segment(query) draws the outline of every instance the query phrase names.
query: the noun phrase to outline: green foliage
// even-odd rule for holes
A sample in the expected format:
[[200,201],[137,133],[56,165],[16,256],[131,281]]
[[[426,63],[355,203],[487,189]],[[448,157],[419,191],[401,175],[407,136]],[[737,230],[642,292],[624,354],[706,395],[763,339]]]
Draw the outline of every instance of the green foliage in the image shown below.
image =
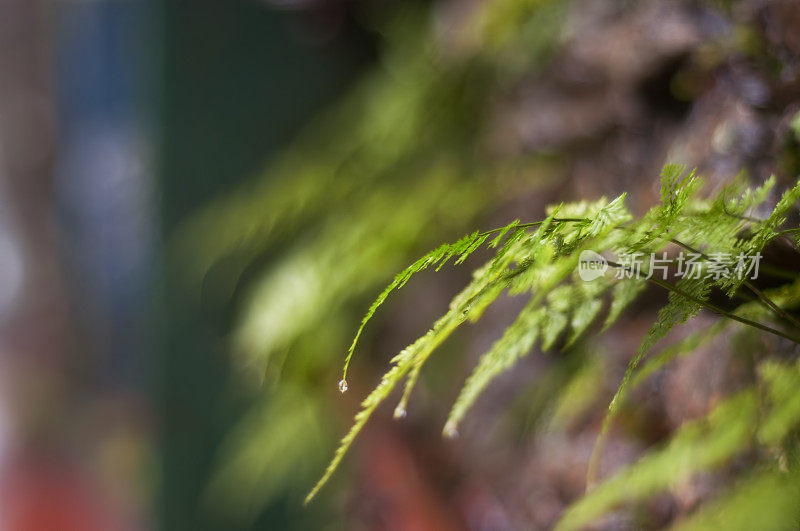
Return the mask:
[[[515,221],[499,230],[481,233],[476,231],[452,244],[444,244],[419,259],[396,275],[393,281],[389,284],[372,304],[364,317],[348,351],[343,372],[343,382],[346,387],[347,369],[359,338],[364,328],[376,311],[383,303],[392,291],[402,288],[411,277],[411,276],[432,266],[436,266],[438,272],[450,259],[456,257],[455,264],[461,264],[466,258],[480,247],[495,231],[499,234],[491,241],[490,247],[496,247],[505,235],[510,231],[518,227],[520,221]],[[504,247],[513,242],[524,234],[523,230],[517,229],[508,240]]]
[[[491,244],[499,246],[496,256],[475,272],[472,283],[452,301],[448,312],[436,322],[429,332],[392,359],[392,368],[383,378],[380,384],[364,401],[355,423],[342,442],[325,474],[306,498],[311,499],[332,474],[356,436],[379,404],[386,399],[403,377],[412,369],[412,386],[417,371],[437,346],[467,319],[477,320],[484,309],[505,290],[515,294],[535,289],[547,294],[575,270],[578,254],[564,252],[568,248],[575,249],[608,233],[615,223],[621,223],[630,217],[622,202],[622,197],[610,202],[603,200],[590,204],[567,205],[563,211],[583,213],[586,217],[579,219],[557,217],[562,207],[553,208],[548,218],[541,222],[521,224],[515,221],[508,226],[485,233],[474,233],[453,244],[444,245],[427,254],[400,273],[375,301],[362,322],[362,327],[391,291],[403,285],[413,273],[456,256],[462,261],[494,232],[500,233]],[[488,381],[498,365],[510,365],[509,358],[523,354],[519,344],[523,340],[533,341],[528,333],[523,337],[513,333],[506,340],[502,340],[471,379],[454,411],[456,419],[459,410],[467,408],[480,392],[482,381]],[[546,331],[543,336],[544,346],[550,346],[568,322],[566,315],[567,306],[561,297],[554,297],[550,303],[550,312],[541,319]],[[452,422],[444,429],[451,434],[457,429]],[[583,329],[589,324],[588,319],[576,320]],[[513,351],[509,352],[502,345],[513,346]],[[521,324],[513,330],[525,330]],[[355,346],[353,345],[347,359],[346,365]]]
[[630,379],[642,360],[654,345],[666,336],[675,325],[684,323],[701,309],[703,301],[707,300],[710,287],[710,283],[703,278],[697,279],[685,277],[678,281],[674,288],[668,295],[668,304],[659,311],[656,322],[648,331],[630,363],[622,380],[610,404],[608,413],[604,420],[596,447],[590,463],[588,475],[588,481],[591,485],[595,479],[597,460],[603,448],[604,439],[616,414],[620,399],[627,389]]
[[604,329],[609,328],[621,315],[628,305],[632,303],[646,286],[646,281],[641,279],[633,278],[625,282],[616,283],[613,288],[610,308],[604,324]]
[[[768,360],[759,366],[764,397],[760,398],[754,389],[747,390],[726,400],[704,418],[685,424],[664,448],[648,452],[637,462],[627,467],[589,492],[564,515],[559,524],[559,529],[578,529],[621,504],[645,499],[654,493],[680,487],[699,471],[713,470],[734,456],[750,449],[758,442],[767,447],[773,447],[781,443],[790,431],[800,424],[800,403],[796,391],[800,382],[800,363],[782,364]],[[796,524],[797,509],[783,510],[787,507],[797,507],[800,493],[796,488],[797,470],[780,472],[781,464],[775,461],[769,471],[746,480],[716,502],[679,526],[694,529],[715,529],[711,522],[729,522],[721,528],[746,529],[759,528],[786,529],[785,521]],[[785,525],[746,525],[747,521],[766,516]],[[788,490],[756,492],[757,487],[767,488],[773,485],[792,486]],[[756,495],[742,506],[738,504],[746,498],[745,493]],[[770,507],[782,510],[780,514],[770,515]],[[766,412],[759,416],[759,407]]]
[[[226,300],[236,294],[245,270],[258,257],[260,267],[250,286],[232,338],[239,358],[258,375],[274,376],[264,398],[229,439],[209,495],[256,511],[289,479],[307,483],[311,445],[329,444],[327,433],[313,431],[332,415],[329,397],[319,392],[319,381],[331,381],[332,364],[351,329],[351,308],[438,239],[466,232],[492,205],[520,195],[521,189],[508,187],[508,176],[524,167],[528,192],[560,174],[558,156],[495,157],[486,149],[486,108],[521,75],[532,76],[564,36],[560,22],[570,3],[559,0],[493,0],[477,7],[451,54],[438,54],[436,35],[426,17],[412,11],[379,32],[386,38],[381,67],[365,75],[348,95],[302,135],[250,185],[189,220],[174,241],[187,282],[197,285],[205,278]],[[635,275],[584,282],[574,275],[581,251],[592,250],[614,257],[627,253],[676,252],[676,242],[704,252],[704,266],[713,264],[712,253],[758,252],[775,239],[791,240],[800,247],[800,229],[784,227],[800,194],[800,183],[787,192],[766,218],[763,205],[772,198],[775,178],[752,190],[743,175],[711,198],[697,196],[702,180],[679,165],[667,165],[662,174],[661,203],[635,220],[625,208],[624,198],[554,205],[543,222],[511,224],[491,231],[477,232],[431,251],[399,273],[367,310],[346,355],[343,381],[363,331],[387,298],[420,271],[462,264],[481,247],[497,250],[430,330],[392,359],[390,368],[363,404],[321,480],[307,496],[310,500],[329,479],[367,421],[395,389],[405,386],[394,414],[401,418],[427,360],[463,322],[479,319],[483,310],[502,294],[529,298],[522,312],[480,359],[456,399],[443,431],[450,436],[493,380],[523,357],[539,350],[565,350],[579,345],[595,329],[612,327],[648,283]],[[633,357],[604,423],[607,430],[629,390],[667,364],[724,331],[790,335],[786,321],[744,282],[723,278],[713,282],[682,281],[670,286],[669,300]],[[798,413],[795,402],[786,393],[794,368],[760,365],[765,425],[756,438],[760,446],[778,447],[790,439]],[[709,293],[719,290],[731,297],[756,299],[739,305],[726,316],[769,325],[759,331],[725,319],[648,357],[675,327],[703,308],[719,313],[708,301]],[[696,447],[697,440],[685,434],[670,451],[691,461],[697,470],[714,466],[739,451],[743,436],[724,448]],[[666,460],[655,458],[633,475],[644,496],[670,483],[657,480]],[[596,515],[625,500],[618,480],[611,488],[596,487],[606,501],[581,502]],[[795,283],[765,292],[771,302],[786,309],[800,305],[800,289]],[[770,470],[753,485],[784,485],[786,478]],[[210,269],[227,267],[224,286],[215,286]],[[693,434],[715,429],[715,420],[699,420]],[[597,381],[599,370],[583,376]],[[314,432],[313,442],[298,435]],[[740,492],[753,492],[745,482]],[[737,490],[729,500],[741,501]]]
[[261,504],[282,489],[289,488],[296,491],[307,488],[301,479],[305,475],[298,472],[308,472],[324,465],[318,460],[308,459],[309,455],[318,453],[319,444],[331,444],[336,440],[326,435],[326,420],[320,403],[299,386],[287,384],[277,396],[261,400],[238,426],[234,433],[229,437],[220,457],[222,465],[206,489],[206,498],[210,507],[219,513],[231,510],[241,518],[254,518]]
[[[493,236],[490,246],[497,249],[495,256],[476,271],[471,282],[452,302],[447,313],[436,322],[430,331],[397,355],[378,387],[369,394],[325,473],[306,498],[310,500],[328,480],[368,419],[405,376],[408,382],[395,416],[405,416],[405,405],[422,367],[434,351],[466,319],[475,320],[502,292],[530,297],[518,316],[480,360],[460,392],[445,423],[444,435],[454,435],[461,421],[490,382],[540,345],[542,352],[558,344],[567,349],[589,330],[607,305],[603,330],[614,324],[649,281],[668,291],[668,300],[634,354],[607,412],[589,471],[590,485],[603,439],[628,391],[679,356],[687,355],[737,322],[735,333],[761,334],[798,343],[797,330],[787,330],[786,310],[800,305],[800,280],[762,292],[744,280],[738,283],[706,273],[723,265],[714,255],[736,251],[761,252],[769,242],[788,233],[782,227],[800,197],[800,182],[783,195],[765,219],[754,218],[751,213],[769,198],[774,178],[754,190],[743,185],[743,176],[711,198],[699,197],[700,179],[680,165],[667,165],[662,173],[661,204],[634,220],[624,205],[624,195],[614,199],[558,205],[547,210],[548,217],[540,222],[512,224],[492,231],[472,233],[454,243],[440,246],[403,270],[372,304],[355,338],[390,292],[403,286],[415,272],[453,260],[458,265]],[[800,403],[794,391],[800,386],[800,365],[760,361],[757,384],[723,401],[707,416],[684,425],[664,447],[647,452],[640,460],[598,484],[566,512],[558,527],[576,530],[621,504],[644,500],[656,492],[672,489],[697,473],[722,468],[731,458],[755,447],[778,448],[789,439],[800,422]],[[676,282],[663,281],[645,263],[641,271],[615,260],[631,253],[669,253],[689,249],[701,256],[698,278],[686,274]],[[712,507],[682,523],[690,527],[717,520],[724,505],[735,502],[758,485],[784,484],[784,478],[771,471],[740,483]],[[647,354],[676,327],[705,309],[725,317],[705,330],[689,336],[647,359]],[[610,273],[590,281],[581,280],[576,273],[581,253],[588,250],[613,256]],[[711,290],[748,300],[729,311],[710,303]],[[798,497],[795,492],[770,501],[781,507]],[[355,340],[347,356],[348,363],[355,348]]]
[[681,531],[725,529],[725,530],[746,531],[755,529],[776,531],[795,528],[800,517],[800,492],[797,486],[797,473],[789,474],[769,469],[769,471],[758,473],[740,482],[722,496],[684,521],[678,523],[675,528]]
[[757,416],[757,402],[753,392],[745,392],[729,399],[717,408],[706,418],[685,424],[664,449],[652,451],[602,484],[591,490],[565,513],[557,527],[562,530],[579,529],[623,502],[642,500],[653,494],[685,481],[696,472],[715,468],[748,445]]
[[760,365],[760,374],[765,383],[766,402],[769,407],[762,421],[758,434],[759,440],[766,445],[776,445],[781,442],[800,417],[800,397],[796,391],[800,386],[800,363],[788,367],[773,361],[766,361]]
[[[474,373],[469,377],[451,411],[444,429],[445,435],[452,435],[456,433],[458,424],[484,388],[500,373],[514,365],[517,360],[528,353],[532,348],[540,333],[540,327],[545,318],[547,310],[538,297],[534,297],[526,305],[512,325],[507,328],[503,335],[481,359]],[[564,319],[561,329],[567,323]],[[560,330],[557,326],[552,330]]]
[[[249,184],[212,204],[186,221],[169,245],[190,294],[203,290],[204,298],[238,310],[230,337],[243,373],[263,384],[264,400],[282,404],[299,393],[323,415],[333,419],[338,406],[320,391],[320,384],[340,363],[337,346],[348,339],[355,307],[409,261],[440,239],[462,234],[496,204],[538,189],[561,173],[558,155],[536,153],[501,157],[486,148],[489,125],[484,118],[498,88],[508,86],[524,67],[525,74],[535,73],[552,53],[563,30],[559,22],[569,3],[561,0],[503,0],[484,3],[464,20],[463,34],[476,32],[480,38],[453,47],[453,53],[441,54],[441,35],[426,9],[403,2],[392,15],[382,8],[373,23],[381,41],[379,64],[361,77],[341,100],[312,123]],[[312,481],[303,453],[282,451],[282,436],[274,430],[249,429],[253,442],[234,434],[228,442],[214,484],[240,493],[254,511],[270,502],[267,493],[286,494],[259,486],[270,482],[268,468],[257,466],[247,469],[237,455],[252,455],[252,447],[262,447],[263,461],[273,460],[295,470],[295,481]],[[499,234],[494,233],[482,244],[488,246]],[[246,476],[237,484],[233,470]],[[519,170],[524,169],[526,180],[520,183]],[[546,32],[537,28],[547,21]],[[514,20],[503,14],[514,11]],[[414,375],[406,388],[413,389]]]

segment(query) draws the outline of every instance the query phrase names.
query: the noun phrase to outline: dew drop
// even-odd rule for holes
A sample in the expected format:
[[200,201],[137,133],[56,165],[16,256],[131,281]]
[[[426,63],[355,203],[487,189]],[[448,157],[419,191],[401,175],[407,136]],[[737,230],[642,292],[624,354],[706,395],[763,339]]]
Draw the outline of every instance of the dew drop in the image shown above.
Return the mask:
[[444,436],[448,438],[453,439],[458,437],[458,431],[456,423],[452,422],[448,422],[445,426],[443,432]]
[[394,413],[394,418],[399,419],[405,418],[407,413],[406,409],[400,405],[399,405],[395,408]]
[[338,386],[339,389],[342,394],[348,390],[348,385],[347,380],[343,379],[339,381]]

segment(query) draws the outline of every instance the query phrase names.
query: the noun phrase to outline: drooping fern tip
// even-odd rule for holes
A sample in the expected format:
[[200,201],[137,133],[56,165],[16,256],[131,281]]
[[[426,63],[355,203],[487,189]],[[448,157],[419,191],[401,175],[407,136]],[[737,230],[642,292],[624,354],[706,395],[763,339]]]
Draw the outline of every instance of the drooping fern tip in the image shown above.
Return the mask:
[[[776,179],[770,178],[759,188],[750,188],[739,178],[709,198],[699,195],[703,180],[680,164],[666,164],[661,174],[660,203],[636,219],[625,206],[625,193],[614,199],[567,203],[548,208],[545,220],[523,223],[517,219],[505,226],[482,232],[476,231],[452,243],[441,245],[403,269],[370,305],[346,354],[339,391],[347,391],[347,371],[363,329],[392,292],[402,287],[417,273],[434,266],[437,271],[451,260],[458,266],[484,245],[495,250],[494,256],[474,271],[472,281],[452,300],[447,311],[433,324],[430,330],[396,355],[376,388],[363,401],[354,424],[342,440],[325,472],[306,497],[308,503],[331,477],[356,437],[380,404],[404,381],[405,387],[394,415],[397,419],[406,416],[406,406],[425,361],[464,321],[478,321],[483,311],[503,293],[529,299],[514,321],[480,359],[460,391],[445,422],[443,434],[454,437],[465,415],[495,378],[538,347],[544,352],[558,345],[567,350],[585,334],[608,306],[602,329],[612,326],[650,282],[668,291],[668,299],[634,355],[609,406],[589,467],[587,482],[595,482],[598,458],[602,452],[604,438],[629,388],[637,382],[636,374],[656,369],[682,349],[664,350],[669,353],[645,362],[646,355],[674,328],[705,310],[756,330],[799,343],[797,321],[784,308],[800,302],[800,286],[793,284],[795,291],[772,297],[741,276],[742,268],[720,257],[761,256],[765,247],[776,238],[789,239],[796,253],[800,227],[784,227],[800,196],[800,181],[784,192],[767,217],[754,217],[771,195]],[[608,271],[587,281],[579,277],[580,255],[587,250],[607,261]],[[687,252],[696,253],[697,277],[675,275],[676,254]],[[713,289],[729,297],[744,296],[750,301],[731,310],[722,309],[708,300]],[[649,257],[633,268],[629,257]],[[697,341],[686,341],[681,349],[697,345]],[[652,257],[665,261],[659,267]],[[668,269],[676,278],[666,279]]]

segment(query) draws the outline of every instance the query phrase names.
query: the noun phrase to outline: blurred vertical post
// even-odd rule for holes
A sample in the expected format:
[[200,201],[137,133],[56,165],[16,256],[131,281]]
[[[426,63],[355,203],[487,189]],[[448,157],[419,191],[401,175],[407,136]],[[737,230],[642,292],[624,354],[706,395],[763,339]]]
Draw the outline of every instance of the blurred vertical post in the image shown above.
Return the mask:
[[[2,414],[0,438],[0,527],[20,531],[44,529],[49,525],[63,524],[62,529],[97,529],[82,497],[56,457],[55,421],[63,414],[62,401],[66,356],[72,344],[63,277],[56,251],[56,235],[54,221],[53,180],[56,149],[56,132],[52,82],[50,75],[45,3],[31,0],[3,0],[0,4],[0,178],[0,316],[0,410]],[[45,499],[52,511],[45,515],[40,504]]]
[[[87,277],[99,282],[106,277],[94,273],[88,263],[106,265],[102,260],[114,249],[90,230],[107,232],[121,212],[120,203],[109,205],[108,196],[85,195],[86,187],[95,191],[117,190],[120,179],[101,162],[119,154],[108,150],[109,144],[87,146],[75,125],[101,106],[103,98],[93,98],[92,87],[102,92],[108,78],[87,76],[61,55],[66,36],[74,36],[88,28],[69,26],[78,19],[68,17],[76,9],[103,9],[108,2],[61,4],[36,0],[1,0],[0,5],[0,287],[0,453],[0,528],[21,531],[45,529],[84,530],[130,529],[136,527],[120,499],[120,488],[109,465],[128,451],[115,429],[125,423],[116,412],[108,413],[109,396],[100,391],[104,377],[93,370],[98,353],[95,338],[113,335],[86,311],[97,298]],[[117,244],[130,250],[139,241],[117,232]],[[106,208],[105,219],[92,218],[86,226],[73,221],[85,221],[98,208]],[[92,98],[83,109],[70,108],[80,94]],[[95,255],[86,254],[79,244],[88,240]],[[98,31],[109,29],[100,18]],[[130,264],[129,255],[119,260]]]
[[[264,166],[349,85],[368,57],[355,28],[347,28],[353,34],[343,35],[340,18],[301,9],[281,11],[266,2],[243,0],[164,1],[164,36],[161,117],[163,136],[159,164],[160,221],[163,240],[167,244],[185,222],[244,183],[269,180],[269,172],[262,173]],[[204,493],[219,464],[220,448],[253,399],[233,382],[228,336],[246,286],[254,282],[262,263],[276,258],[265,253],[245,272],[232,278],[223,259],[208,271],[200,288],[187,288],[185,271],[194,257],[164,250],[164,271],[160,294],[158,362],[161,436],[160,526],[168,530],[318,529],[320,507],[304,508],[286,498],[278,499],[259,516],[259,522],[239,521],[208,506]],[[236,285],[235,294],[229,295],[219,285]],[[321,23],[322,39],[317,38],[315,21]]]

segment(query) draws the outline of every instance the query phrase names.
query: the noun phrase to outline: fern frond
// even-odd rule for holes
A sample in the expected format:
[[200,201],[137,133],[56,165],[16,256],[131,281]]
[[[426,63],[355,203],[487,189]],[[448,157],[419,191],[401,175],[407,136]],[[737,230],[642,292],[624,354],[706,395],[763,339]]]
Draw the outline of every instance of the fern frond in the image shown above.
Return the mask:
[[[543,351],[550,349],[565,328],[571,327],[570,344],[593,322],[603,305],[600,297],[610,284],[603,281],[553,286],[568,276],[575,268],[577,255],[566,257],[552,264],[553,256],[547,256],[548,265],[537,268],[537,258],[541,260],[542,254],[531,253],[534,258],[527,266],[530,271],[545,272],[540,276],[529,276],[517,284],[516,291],[533,288],[537,294],[529,301],[516,320],[503,335],[481,359],[478,365],[463,387],[448,417],[444,430],[445,434],[456,432],[458,425],[480,394],[497,375],[514,365],[519,358],[530,352],[537,338],[541,337]],[[535,234],[538,245],[555,238],[557,232],[551,229],[554,216],[565,212],[571,215],[593,213],[593,217],[576,224],[589,230],[580,237],[581,242],[597,237],[610,229],[613,225],[628,220],[630,215],[624,207],[624,194],[608,203],[604,200],[594,204],[564,205],[551,209],[549,217]],[[543,303],[545,294],[547,303]]]
[[626,194],[624,193],[619,196],[599,209],[592,219],[585,235],[586,238],[591,238],[599,235],[614,226],[629,220],[631,216],[624,203]]
[[[691,353],[701,346],[717,337],[733,323],[729,320],[721,320],[716,322],[709,327],[694,333],[679,341],[665,348],[646,362],[642,364],[631,381],[630,386],[635,387],[673,360]],[[793,308],[800,305],[800,279],[789,285],[771,289],[766,292],[770,299],[776,303],[787,308]],[[764,307],[755,301],[741,305],[736,311],[737,314],[755,319],[767,317]]]
[[[433,250],[399,273],[367,310],[345,359],[344,376],[363,328],[392,291],[403,286],[415,273],[436,265],[437,270],[451,259],[458,265],[483,245],[495,249],[495,256],[474,273],[472,282],[453,300],[447,313],[438,320],[429,332],[392,359],[392,365],[375,390],[368,395],[322,478],[307,496],[309,501],[333,474],[350,445],[379,404],[406,378],[406,386],[394,414],[404,417],[407,403],[423,365],[432,353],[463,321],[479,319],[485,309],[505,290],[511,295],[533,294],[516,319],[481,358],[456,399],[444,427],[445,436],[454,434],[470,407],[497,376],[531,351],[538,339],[544,352],[564,336],[566,349],[592,325],[603,308],[605,293],[612,288],[611,303],[603,328],[610,326],[642,291],[647,279],[669,291],[668,300],[632,358],[608,408],[590,462],[588,480],[593,483],[606,434],[628,389],[671,360],[690,351],[725,329],[730,320],[800,343],[792,334],[761,323],[755,319],[774,317],[765,310],[788,316],[783,309],[800,305],[800,281],[765,294],[746,284],[759,298],[728,312],[708,301],[712,286],[724,288],[732,296],[740,285],[702,273],[721,264],[712,256],[744,249],[756,250],[776,235],[790,208],[800,197],[800,183],[784,195],[764,222],[750,216],[751,211],[761,205],[774,185],[773,178],[757,189],[746,188],[742,177],[710,201],[695,198],[701,179],[681,165],[667,165],[662,173],[661,202],[636,221],[624,206],[624,194],[614,199],[562,204],[547,208],[547,219],[530,223],[513,222],[495,230],[474,233]],[[576,527],[620,502],[620,485],[631,481],[640,497],[666,487],[678,478],[666,466],[675,458],[688,460],[687,473],[714,466],[742,448],[755,416],[754,392],[746,392],[720,406],[706,421],[686,425],[664,451],[649,455],[616,478],[599,486],[569,511],[561,524],[567,528]],[[635,271],[612,261],[608,264],[623,274],[615,279],[604,277],[580,282],[575,274],[582,251],[624,253],[661,251],[671,245],[694,251],[703,259],[700,271],[682,276],[675,285],[657,278],[652,271]],[[703,307],[728,319],[666,348],[636,372],[649,351],[676,326],[695,316]],[[783,409],[775,405],[770,427],[761,432],[763,443],[778,441],[800,413],[800,403],[787,398]],[[784,373],[765,367],[766,381],[772,373],[771,389],[783,392],[794,385]],[[757,227],[748,239],[740,235],[750,226]],[[740,417],[737,424],[729,422],[734,410]]]
[[[800,422],[800,401],[795,390],[800,384],[800,363],[787,365],[769,361],[759,365],[759,373],[766,389],[766,401],[760,402],[754,390],[747,390],[723,402],[706,418],[684,425],[664,449],[650,452],[587,494],[570,508],[559,523],[556,529],[577,529],[621,504],[645,499],[656,492],[667,490],[690,478],[694,473],[712,469],[739,453],[748,449],[754,441],[754,433],[762,444],[776,445]],[[773,469],[744,481],[718,500],[677,526],[682,529],[743,528],[750,528],[737,519],[740,515],[765,514],[754,510],[749,498],[754,496],[762,508],[771,504],[759,497],[758,488],[764,488],[770,497],[778,496],[778,504],[783,508],[790,499],[795,507],[800,494],[796,488],[797,470],[779,474]],[[771,517],[780,519],[790,518],[797,511],[793,509]],[[785,498],[770,485],[779,480],[784,487]],[[730,524],[719,527],[709,526],[713,522]],[[759,420],[759,409],[766,410],[763,418]],[[757,527],[761,528],[764,520],[759,520]],[[737,507],[738,503],[746,503],[743,508]]]
[[656,322],[648,331],[628,366],[620,384],[617,389],[610,403],[591,456],[587,477],[587,483],[591,485],[595,481],[600,457],[604,448],[605,439],[628,387],[629,382],[639,365],[651,348],[669,332],[675,325],[683,323],[698,312],[701,307],[701,302],[707,299],[711,283],[703,278],[696,279],[684,277],[675,286],[682,294],[677,291],[670,291],[668,298],[668,304],[659,311]]
[[693,170],[685,174],[686,166],[677,164],[666,164],[661,173],[661,204],[653,208],[643,217],[641,222],[643,233],[639,239],[630,243],[627,247],[629,253],[643,250],[660,239],[665,234],[674,228],[676,222],[687,207],[695,192],[699,188],[700,182]]
[[594,281],[592,282],[578,282],[576,285],[578,293],[576,299],[572,301],[572,317],[570,321],[570,334],[565,346],[568,347],[576,342],[579,337],[593,324],[603,307],[603,302],[602,295],[611,285],[607,282]]
[[800,517],[800,491],[796,472],[788,474],[775,470],[766,470],[740,481],[730,490],[673,527],[677,531],[704,531],[718,529],[767,529],[778,530],[795,528]]
[[633,388],[637,386],[656,372],[672,361],[682,356],[687,355],[693,352],[698,348],[716,337],[730,325],[730,321],[724,320],[719,320],[709,327],[692,334],[681,340],[665,348],[650,358],[640,366],[630,381],[630,387]]
[[768,411],[759,427],[758,434],[759,441],[766,445],[777,445],[794,428],[800,423],[800,395],[797,391],[800,386],[800,363],[795,363],[787,366],[773,361],[767,361],[760,364],[759,369],[761,379],[765,382]]
[[435,346],[446,338],[465,318],[460,311],[455,312],[451,309],[446,315],[441,318],[427,334],[405,349],[392,360],[393,366],[383,377],[378,385],[364,400],[361,405],[361,410],[356,414],[353,425],[343,438],[325,472],[305,498],[305,503],[310,502],[327,482],[338,467],[345,454],[376,409],[389,395],[395,387],[414,365],[418,359],[427,357]]
[[453,406],[445,424],[444,433],[447,435],[455,433],[462,419],[481,393],[497,375],[513,366],[519,358],[529,353],[539,335],[547,310],[541,303],[541,297],[532,297],[511,325],[505,331],[502,336],[481,358],[476,368],[467,380]]
[[792,188],[784,192],[784,193],[767,219],[760,223],[755,235],[751,239],[747,247],[749,252],[753,253],[762,251],[770,241],[778,235],[777,231],[778,227],[786,221],[786,217],[790,211],[800,199],[800,180],[798,180]]
[[[390,394],[403,377],[417,366],[421,366],[438,346],[461,324],[469,318],[473,312],[479,312],[492,300],[498,296],[499,291],[508,285],[509,279],[501,275],[513,259],[512,245],[507,245],[504,252],[498,254],[475,273],[472,282],[459,294],[453,300],[447,313],[436,322],[431,330],[392,359],[392,367],[383,377],[380,383],[361,404],[362,408],[356,415],[354,424],[342,440],[324,474],[306,497],[307,504],[327,482],[335,471],[349,448],[375,410]],[[402,286],[411,274],[445,257],[465,252],[478,238],[476,233],[450,246],[442,246],[414,264],[425,264],[418,269],[413,265],[409,268],[412,272],[398,275],[399,281],[389,286],[393,289],[397,285]],[[456,253],[449,252],[455,247]],[[384,293],[391,291],[387,288]]]
[[752,438],[752,432],[757,420],[758,404],[755,393],[751,389],[728,399],[712,411],[708,417],[685,424],[663,450],[649,452],[637,462],[627,467],[599,485],[570,507],[556,526],[557,530],[579,529],[624,502],[631,502],[644,499],[657,492],[665,490],[689,478],[698,471],[712,469],[747,447]]
[[638,296],[643,291],[647,284],[646,280],[636,278],[618,282],[614,286],[612,292],[611,305],[607,316],[603,326],[603,331],[608,328],[620,317],[622,313]]
[[[418,273],[432,266],[436,266],[437,271],[447,263],[451,258],[458,256],[455,263],[460,264],[487,240],[491,232],[483,233],[476,231],[451,244],[443,244],[417,260],[395,276],[393,280],[379,295],[370,306],[362,321],[348,350],[344,365],[342,379],[346,387],[347,370],[359,339],[364,329],[377,310],[385,301],[392,291],[402,288],[414,274]],[[491,242],[494,247],[506,233],[519,226],[519,221],[515,220],[508,225],[498,230],[500,234]],[[513,241],[520,236],[516,231],[509,240]]]

